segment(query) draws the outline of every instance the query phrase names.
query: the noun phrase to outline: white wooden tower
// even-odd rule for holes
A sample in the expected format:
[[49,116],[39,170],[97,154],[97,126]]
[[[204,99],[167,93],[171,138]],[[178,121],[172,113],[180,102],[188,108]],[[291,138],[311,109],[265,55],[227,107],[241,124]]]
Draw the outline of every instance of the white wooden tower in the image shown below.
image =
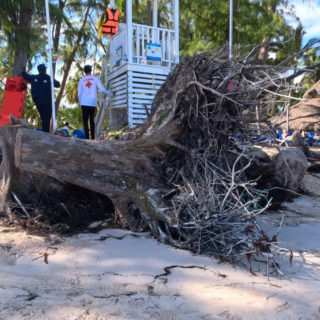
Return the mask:
[[[117,125],[117,122],[127,119],[127,123],[131,128],[146,121],[147,115],[146,109],[150,111],[152,102],[156,93],[164,82],[175,64],[179,63],[179,0],[172,0],[173,12],[173,29],[158,28],[158,2],[163,0],[153,0],[153,26],[137,24],[132,21],[132,0],[126,0],[126,23],[119,26],[117,34],[111,37],[109,51],[109,67],[108,78],[109,90],[116,94],[110,99],[109,106],[110,110],[109,115],[111,126]],[[114,8],[114,0],[110,0],[110,6]]]

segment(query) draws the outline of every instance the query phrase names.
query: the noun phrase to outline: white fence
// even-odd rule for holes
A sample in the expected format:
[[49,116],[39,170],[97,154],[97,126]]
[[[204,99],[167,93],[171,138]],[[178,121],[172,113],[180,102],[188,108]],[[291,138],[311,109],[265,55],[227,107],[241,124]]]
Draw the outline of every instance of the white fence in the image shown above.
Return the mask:
[[[175,40],[174,31],[169,29],[157,28],[150,26],[136,24],[132,24],[132,39],[128,39],[128,33],[126,25],[123,24],[117,34],[111,38],[110,47],[110,65],[111,71],[115,70],[118,67],[128,62],[128,41],[132,41],[132,61],[129,63],[140,64],[144,64],[153,65],[172,68],[170,67],[176,60],[177,55],[175,51]],[[150,52],[148,53],[148,44],[156,45],[158,52],[157,58],[150,57]]]

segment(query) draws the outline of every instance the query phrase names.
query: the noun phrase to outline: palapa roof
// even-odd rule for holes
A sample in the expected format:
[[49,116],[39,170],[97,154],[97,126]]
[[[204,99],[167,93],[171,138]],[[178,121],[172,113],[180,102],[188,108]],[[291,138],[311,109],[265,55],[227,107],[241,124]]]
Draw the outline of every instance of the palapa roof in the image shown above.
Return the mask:
[[[310,89],[305,92],[303,98],[307,100],[301,102],[289,108],[289,130],[297,130],[316,131],[320,131],[320,81],[319,81],[310,88]],[[271,119],[272,124],[277,128],[287,128],[287,117],[286,112],[280,116],[276,116]]]

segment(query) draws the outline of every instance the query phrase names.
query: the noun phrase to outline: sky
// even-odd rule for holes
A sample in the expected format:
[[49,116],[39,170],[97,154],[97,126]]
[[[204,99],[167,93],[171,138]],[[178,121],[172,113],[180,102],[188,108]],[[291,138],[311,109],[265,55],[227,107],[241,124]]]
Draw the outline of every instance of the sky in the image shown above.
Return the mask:
[[320,0],[315,1],[316,0],[294,0],[289,3],[294,5],[297,17],[299,17],[302,24],[306,32],[303,41],[303,45],[307,42],[312,38],[320,38]]

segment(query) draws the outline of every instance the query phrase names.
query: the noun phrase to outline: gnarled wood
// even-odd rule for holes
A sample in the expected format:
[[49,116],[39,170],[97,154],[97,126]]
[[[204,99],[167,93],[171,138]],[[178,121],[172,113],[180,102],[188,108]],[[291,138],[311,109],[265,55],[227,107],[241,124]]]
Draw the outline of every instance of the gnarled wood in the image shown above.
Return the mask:
[[[139,213],[143,217],[157,221],[167,221],[168,217],[165,213],[165,207],[158,192],[166,193],[165,186],[161,181],[160,170],[157,170],[157,163],[163,154],[157,150],[148,139],[140,139],[133,141],[97,141],[70,139],[24,128],[7,127],[0,129],[2,141],[2,152],[4,156],[5,174],[11,176],[14,168],[25,171],[46,175],[108,196],[114,203],[119,213],[126,218],[131,228],[135,230],[139,229],[145,222],[140,219],[132,219],[132,208],[139,208]],[[8,157],[12,161],[6,161]],[[155,139],[160,142],[161,138]],[[10,144],[10,148],[5,147]]]

